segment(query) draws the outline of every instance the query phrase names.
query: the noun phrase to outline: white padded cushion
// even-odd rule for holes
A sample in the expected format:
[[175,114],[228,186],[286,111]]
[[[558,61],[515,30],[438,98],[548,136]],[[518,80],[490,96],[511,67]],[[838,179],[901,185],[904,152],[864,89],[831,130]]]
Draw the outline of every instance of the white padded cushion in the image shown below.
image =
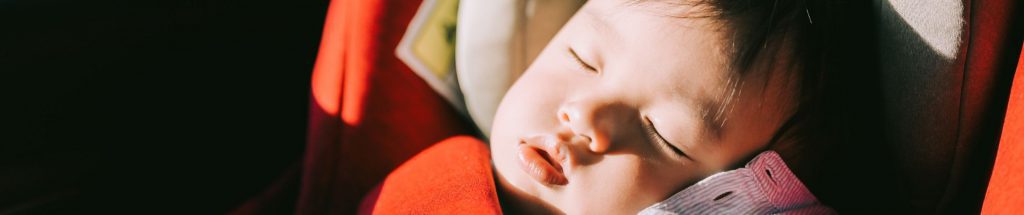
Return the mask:
[[458,80],[469,115],[485,136],[489,134],[495,112],[504,94],[564,24],[584,2],[580,0],[461,0],[459,7],[456,48],[456,68]]

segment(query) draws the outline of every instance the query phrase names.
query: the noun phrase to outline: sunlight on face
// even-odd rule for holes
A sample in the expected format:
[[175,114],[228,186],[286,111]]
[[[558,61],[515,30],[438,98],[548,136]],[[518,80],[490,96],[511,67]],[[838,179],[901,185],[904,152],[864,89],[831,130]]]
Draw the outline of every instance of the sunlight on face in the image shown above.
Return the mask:
[[[728,39],[718,30],[720,26],[709,18],[679,18],[651,12],[648,8],[629,5],[616,0],[595,0],[588,3],[570,20],[508,92],[499,107],[491,133],[491,148],[504,207],[529,213],[612,214],[634,213],[663,199],[711,174],[728,169],[764,148],[774,132],[794,108],[792,87],[778,86],[781,79],[792,78],[782,73],[752,74],[740,77],[729,70]],[[698,9],[675,5],[682,11]]]

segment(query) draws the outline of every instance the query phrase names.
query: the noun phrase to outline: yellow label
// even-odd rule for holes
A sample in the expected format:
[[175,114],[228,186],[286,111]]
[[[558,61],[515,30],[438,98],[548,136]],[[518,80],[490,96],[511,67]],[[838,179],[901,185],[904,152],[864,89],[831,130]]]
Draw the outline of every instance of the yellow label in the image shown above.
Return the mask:
[[455,34],[457,19],[458,0],[437,0],[435,7],[431,10],[429,14],[412,43],[412,50],[414,55],[439,79],[445,79],[452,70],[454,64]]

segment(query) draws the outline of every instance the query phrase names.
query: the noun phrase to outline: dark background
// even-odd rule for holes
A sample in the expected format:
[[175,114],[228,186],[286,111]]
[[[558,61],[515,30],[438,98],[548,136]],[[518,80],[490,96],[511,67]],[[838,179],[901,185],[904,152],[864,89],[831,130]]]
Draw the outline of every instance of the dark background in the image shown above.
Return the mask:
[[209,0],[144,2],[135,1],[0,0],[0,103],[3,128],[0,137],[0,213],[140,213],[223,213],[260,192],[300,159],[304,147],[309,81],[317,50],[328,0],[244,1]]

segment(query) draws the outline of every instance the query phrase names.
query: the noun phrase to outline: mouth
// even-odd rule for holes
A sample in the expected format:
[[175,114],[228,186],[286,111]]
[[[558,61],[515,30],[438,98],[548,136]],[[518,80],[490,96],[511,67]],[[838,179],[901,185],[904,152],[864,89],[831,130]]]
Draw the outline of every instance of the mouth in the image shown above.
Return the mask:
[[561,163],[564,158],[561,154],[560,145],[555,137],[536,136],[522,139],[521,139],[518,145],[518,151],[519,165],[521,169],[537,181],[547,185],[564,185],[568,184],[568,180],[565,175]]

